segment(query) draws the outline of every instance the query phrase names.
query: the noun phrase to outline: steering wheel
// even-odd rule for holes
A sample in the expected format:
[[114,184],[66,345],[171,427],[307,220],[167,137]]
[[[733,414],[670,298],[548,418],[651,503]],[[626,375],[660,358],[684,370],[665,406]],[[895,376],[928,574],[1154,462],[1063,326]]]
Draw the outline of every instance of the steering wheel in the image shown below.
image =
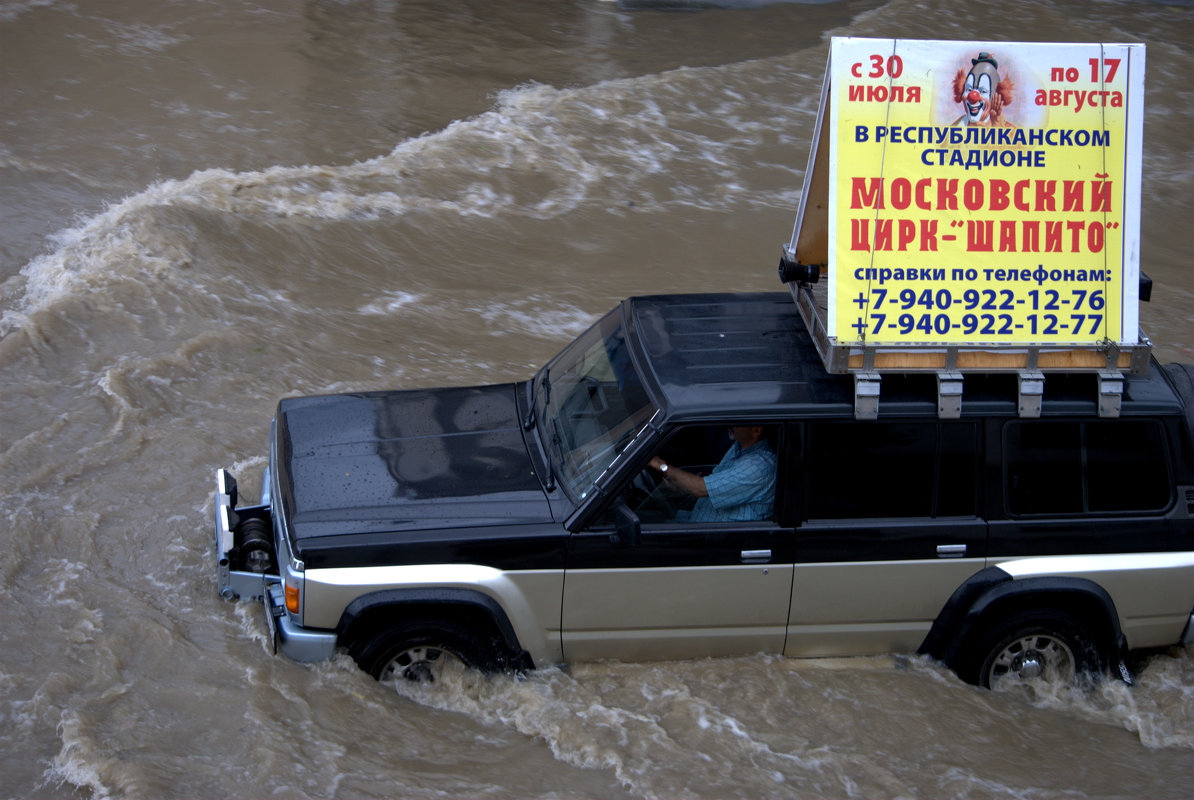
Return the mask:
[[[644,467],[632,480],[630,486],[631,497],[637,494],[642,496],[640,501],[645,500],[656,492],[659,488],[662,478],[655,470],[649,467]],[[631,503],[632,508],[637,504]]]
[[641,517],[647,516],[647,521],[663,521],[675,517],[676,509],[669,496],[673,492],[655,471],[649,467],[645,467],[632,479],[627,495],[627,503],[633,511]]

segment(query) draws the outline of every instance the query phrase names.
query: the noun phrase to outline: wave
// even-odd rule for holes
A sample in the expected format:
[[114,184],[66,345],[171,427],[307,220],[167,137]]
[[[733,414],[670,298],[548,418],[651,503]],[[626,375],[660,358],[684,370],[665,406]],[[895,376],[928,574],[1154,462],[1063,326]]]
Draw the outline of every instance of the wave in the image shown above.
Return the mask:
[[[306,220],[311,224],[399,219],[439,229],[446,237],[456,238],[476,220],[561,220],[579,212],[597,210],[612,217],[661,213],[676,206],[725,211],[755,207],[794,207],[803,159],[795,145],[792,119],[757,119],[776,91],[789,95],[790,89],[759,77],[792,69],[788,58],[769,66],[754,65],[749,76],[734,77],[735,68],[682,69],[656,76],[610,81],[574,90],[532,84],[501,92],[491,111],[398,144],[389,154],[343,166],[278,166],[258,171],[201,170],[184,179],[158,182],[53,237],[55,250],[33,260],[3,287],[7,306],[0,318],[0,336],[26,325],[28,316],[66,296],[85,293],[108,280],[169,280],[183,269],[200,266],[196,244],[162,222],[162,209],[194,215],[214,215],[263,225]],[[801,113],[807,122],[816,111],[805,99]],[[719,88],[697,92],[715,81]]]

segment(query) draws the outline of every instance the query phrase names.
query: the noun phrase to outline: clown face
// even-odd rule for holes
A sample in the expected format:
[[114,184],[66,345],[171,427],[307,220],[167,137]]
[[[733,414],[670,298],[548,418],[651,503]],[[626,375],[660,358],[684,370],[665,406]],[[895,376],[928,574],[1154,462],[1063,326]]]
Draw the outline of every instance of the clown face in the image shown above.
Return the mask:
[[980,54],[980,58],[972,61],[973,66],[966,78],[962,99],[967,124],[980,124],[986,122],[990,114],[993,94],[999,81],[999,75],[995,63],[984,58],[985,54]]

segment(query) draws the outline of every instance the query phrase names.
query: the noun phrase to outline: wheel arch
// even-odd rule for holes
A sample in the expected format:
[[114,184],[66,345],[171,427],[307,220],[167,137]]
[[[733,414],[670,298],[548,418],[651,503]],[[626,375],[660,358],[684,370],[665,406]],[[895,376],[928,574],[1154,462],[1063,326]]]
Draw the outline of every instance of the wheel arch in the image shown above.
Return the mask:
[[1039,609],[1064,612],[1079,622],[1112,666],[1121,666],[1126,644],[1114,602],[1104,587],[1089,579],[1069,576],[1038,576],[1016,579],[998,567],[989,567],[977,573],[956,590],[935,620],[919,651],[953,667],[990,625],[1013,614]]
[[400,622],[425,622],[445,621],[468,628],[491,644],[499,659],[499,668],[521,670],[533,667],[531,656],[522,648],[508,616],[498,601],[483,592],[460,588],[421,588],[417,589],[388,589],[368,593],[356,598],[345,607],[336,629],[338,645],[348,647]]

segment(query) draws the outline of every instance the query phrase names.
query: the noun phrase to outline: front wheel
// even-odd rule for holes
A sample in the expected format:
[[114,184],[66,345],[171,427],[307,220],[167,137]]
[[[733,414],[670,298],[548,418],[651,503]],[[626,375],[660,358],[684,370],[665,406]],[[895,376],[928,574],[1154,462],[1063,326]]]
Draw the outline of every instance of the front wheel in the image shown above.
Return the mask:
[[402,680],[420,683],[433,683],[442,679],[446,672],[464,667],[490,670],[496,662],[495,654],[467,629],[452,623],[445,622],[425,624],[403,624],[382,631],[369,638],[354,643],[349,649],[349,653],[363,670],[382,682]]
[[1093,639],[1071,615],[1057,611],[1019,612],[994,625],[978,638],[958,669],[959,675],[966,681],[988,688],[1010,681],[1018,683],[1039,680],[1055,685],[1069,685],[1079,676],[1102,669],[1104,659]]

